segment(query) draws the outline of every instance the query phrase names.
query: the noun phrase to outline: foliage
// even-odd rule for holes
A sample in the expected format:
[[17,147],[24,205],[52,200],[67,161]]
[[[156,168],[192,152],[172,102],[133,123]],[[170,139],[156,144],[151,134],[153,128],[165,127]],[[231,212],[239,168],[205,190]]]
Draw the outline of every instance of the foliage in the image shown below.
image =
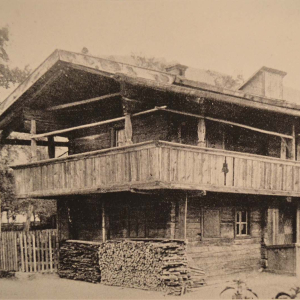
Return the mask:
[[30,70],[28,66],[27,66],[23,69],[17,68],[19,67],[12,68],[9,64],[9,56],[6,49],[9,41],[9,31],[7,27],[2,27],[4,28],[0,28],[0,87],[6,88],[6,89],[10,87],[10,84],[13,84],[20,83],[25,80],[26,77],[30,74]]
[[[56,213],[56,205],[55,201],[47,200],[33,199],[29,199],[19,200],[15,198],[14,183],[14,179],[12,171],[8,166],[14,164],[20,160],[25,163],[30,161],[30,147],[26,146],[18,146],[6,145],[1,148],[0,153],[0,191],[1,207],[1,211],[8,210],[12,216],[18,214],[18,213],[23,214],[27,212],[30,205],[32,205],[33,210],[33,214],[37,215],[41,218],[46,218]],[[38,151],[38,157],[45,157],[45,149],[41,149],[39,146]]]
[[[225,292],[230,291],[234,293],[230,295],[231,299],[253,299],[258,298],[257,294],[247,287],[246,283],[240,280],[233,280],[234,284],[234,287],[230,286],[225,288],[220,294],[220,296],[224,294]],[[229,299],[229,296],[227,292],[226,299]]]
[[165,71],[165,70],[167,66],[166,62],[162,59],[157,58],[153,57],[148,57],[142,54],[137,54],[133,53],[132,52],[131,57],[134,61],[136,66],[151,69],[161,71]]
[[18,201],[16,206],[14,206],[13,216],[14,215],[18,213],[24,214],[23,213],[28,211],[28,208],[31,204],[32,208],[32,212],[34,216],[38,216],[41,220],[44,220],[53,215],[56,213],[56,201],[54,200],[31,199],[30,199],[23,199]]
[[232,76],[218,73],[213,71],[207,70],[207,73],[214,78],[214,82],[217,87],[219,87],[234,90],[232,89],[236,89],[239,86],[244,82],[244,79],[242,75],[240,74],[238,74],[235,78]]

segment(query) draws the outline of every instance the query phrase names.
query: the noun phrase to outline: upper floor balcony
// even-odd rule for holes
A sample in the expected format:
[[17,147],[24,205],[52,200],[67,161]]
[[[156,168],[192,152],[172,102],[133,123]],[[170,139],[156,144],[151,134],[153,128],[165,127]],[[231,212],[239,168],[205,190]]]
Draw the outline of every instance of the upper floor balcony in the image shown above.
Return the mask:
[[22,198],[28,197],[45,198],[76,194],[85,194],[137,190],[170,189],[196,190],[267,195],[300,196],[300,162],[218,149],[206,148],[163,141],[148,141],[131,145],[83,153],[61,158],[52,159],[11,167],[14,169],[17,197]]

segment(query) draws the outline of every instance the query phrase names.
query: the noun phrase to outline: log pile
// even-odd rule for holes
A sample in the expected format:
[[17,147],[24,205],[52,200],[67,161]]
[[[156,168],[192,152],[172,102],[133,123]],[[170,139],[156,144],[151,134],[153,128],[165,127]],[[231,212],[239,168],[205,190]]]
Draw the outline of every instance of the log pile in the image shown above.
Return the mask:
[[100,271],[98,261],[98,254],[99,244],[91,243],[87,242],[73,241],[67,241],[62,245],[60,249],[59,262],[59,266],[58,273],[60,277],[71,279],[79,280],[96,283],[101,281]]
[[108,241],[100,245],[99,250],[99,264],[101,272],[101,283],[109,285],[138,288],[149,290],[163,291],[173,295],[180,295],[191,289],[191,279],[188,273],[186,252],[185,249],[185,243],[181,241],[151,240],[123,240],[121,241]]

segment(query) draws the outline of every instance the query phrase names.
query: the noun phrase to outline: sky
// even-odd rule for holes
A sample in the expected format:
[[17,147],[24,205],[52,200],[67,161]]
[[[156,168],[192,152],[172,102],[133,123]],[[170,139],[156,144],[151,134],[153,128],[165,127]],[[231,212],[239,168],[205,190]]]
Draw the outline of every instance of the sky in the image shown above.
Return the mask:
[[242,74],[245,79],[249,77],[263,65],[288,72],[283,84],[300,90],[300,0],[240,0],[236,1],[232,0],[183,0],[179,1],[155,0],[108,0],[0,0],[0,27],[8,25],[10,33],[10,41],[7,48],[12,65],[21,67],[27,65],[33,69],[43,62],[56,48],[78,52],[85,46],[94,56],[109,55],[129,55],[133,53],[141,53],[147,56],[163,57],[168,61],[176,61],[194,68],[215,70],[230,75]]

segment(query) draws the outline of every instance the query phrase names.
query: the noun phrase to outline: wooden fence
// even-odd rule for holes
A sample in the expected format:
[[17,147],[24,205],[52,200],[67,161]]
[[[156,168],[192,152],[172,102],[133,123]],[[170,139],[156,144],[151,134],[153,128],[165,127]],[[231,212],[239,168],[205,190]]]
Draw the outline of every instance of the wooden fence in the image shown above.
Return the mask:
[[10,271],[31,272],[54,272],[57,270],[58,262],[58,241],[57,230],[41,230],[43,231],[18,232],[14,231],[8,232],[2,232],[0,235],[0,270]]

